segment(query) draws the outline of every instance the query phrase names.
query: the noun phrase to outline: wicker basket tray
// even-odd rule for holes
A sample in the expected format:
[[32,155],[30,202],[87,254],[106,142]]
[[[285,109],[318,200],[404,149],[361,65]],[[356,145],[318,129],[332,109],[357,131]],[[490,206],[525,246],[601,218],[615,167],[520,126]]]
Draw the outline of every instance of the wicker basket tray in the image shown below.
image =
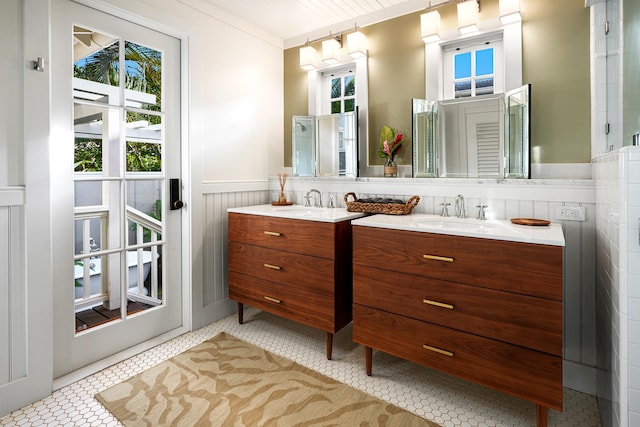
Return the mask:
[[[354,192],[345,193],[344,199],[348,212],[358,212],[393,215],[405,215],[411,213],[411,210],[419,203],[420,197],[416,195],[411,197],[405,204],[397,203],[372,203],[358,202],[358,199]],[[350,195],[354,200],[349,200]]]

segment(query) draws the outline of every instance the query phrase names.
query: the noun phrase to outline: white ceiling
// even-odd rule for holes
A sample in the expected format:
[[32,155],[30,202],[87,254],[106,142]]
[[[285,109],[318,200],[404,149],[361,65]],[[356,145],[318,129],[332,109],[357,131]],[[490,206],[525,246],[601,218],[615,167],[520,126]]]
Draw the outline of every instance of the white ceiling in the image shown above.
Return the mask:
[[[355,27],[356,24],[361,27],[391,18],[424,9],[429,5],[429,0],[203,0],[211,5],[243,19],[277,37],[283,41],[286,48],[304,44],[307,39],[312,40],[328,35],[331,30],[335,34]],[[432,5],[440,4],[446,0],[431,0]]]

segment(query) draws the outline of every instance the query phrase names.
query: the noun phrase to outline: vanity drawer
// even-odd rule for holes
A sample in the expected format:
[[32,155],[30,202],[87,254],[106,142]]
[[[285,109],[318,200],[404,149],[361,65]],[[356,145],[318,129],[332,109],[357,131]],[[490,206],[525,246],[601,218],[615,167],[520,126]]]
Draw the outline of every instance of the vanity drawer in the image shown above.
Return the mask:
[[[322,257],[334,260],[336,247],[334,236],[338,235],[337,228],[344,227],[344,223],[331,223],[264,216],[233,213],[229,213],[228,234],[229,241],[234,241],[293,252]],[[350,231],[348,235],[350,249]],[[350,224],[347,220],[346,225],[350,228]]]
[[562,358],[533,350],[424,322],[379,310],[354,304],[353,339],[357,343],[461,377],[535,402],[554,409],[562,410]]
[[562,247],[496,240],[360,226],[353,226],[353,263],[445,280],[478,285],[506,291],[562,301],[563,282],[562,271]]
[[[335,332],[348,322],[336,325],[333,300],[309,291],[272,282],[248,275],[229,271],[229,298],[238,302],[249,305],[280,316],[329,332]],[[351,317],[351,312],[349,311],[349,322]]]
[[353,299],[354,303],[371,307],[456,329],[534,349],[562,357],[562,303],[558,301],[500,291],[452,282],[388,271],[361,265],[354,265],[353,288]]
[[335,286],[334,276],[326,273],[334,271],[334,260],[287,252],[235,242],[229,242],[229,269],[235,271],[262,278],[269,281],[276,282],[323,294],[329,297],[333,297]]

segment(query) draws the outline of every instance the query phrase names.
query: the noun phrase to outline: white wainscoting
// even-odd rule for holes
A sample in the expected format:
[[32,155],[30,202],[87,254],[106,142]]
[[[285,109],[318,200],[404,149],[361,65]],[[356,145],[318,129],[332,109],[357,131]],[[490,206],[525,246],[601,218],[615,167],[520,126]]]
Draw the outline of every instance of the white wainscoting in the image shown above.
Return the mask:
[[228,259],[227,253],[228,227],[227,208],[264,204],[269,202],[267,182],[258,182],[232,183],[210,183],[203,186],[202,198],[203,240],[202,246],[203,268],[203,284],[202,291],[203,317],[206,325],[234,311],[237,306],[228,299],[228,275],[227,271]]
[[24,243],[25,238],[24,217],[24,190],[20,188],[0,188],[0,388],[27,375],[27,343],[26,339],[27,331],[26,290],[24,272]]

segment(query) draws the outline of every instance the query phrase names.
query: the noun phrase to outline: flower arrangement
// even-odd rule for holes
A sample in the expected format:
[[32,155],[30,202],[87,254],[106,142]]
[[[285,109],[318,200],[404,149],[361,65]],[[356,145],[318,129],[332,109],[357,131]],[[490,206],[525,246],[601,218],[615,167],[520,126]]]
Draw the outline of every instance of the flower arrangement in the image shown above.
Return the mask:
[[394,129],[386,125],[382,129],[380,135],[380,148],[377,154],[382,158],[386,158],[388,163],[393,162],[395,156],[400,148],[403,141],[403,134],[398,132]]

